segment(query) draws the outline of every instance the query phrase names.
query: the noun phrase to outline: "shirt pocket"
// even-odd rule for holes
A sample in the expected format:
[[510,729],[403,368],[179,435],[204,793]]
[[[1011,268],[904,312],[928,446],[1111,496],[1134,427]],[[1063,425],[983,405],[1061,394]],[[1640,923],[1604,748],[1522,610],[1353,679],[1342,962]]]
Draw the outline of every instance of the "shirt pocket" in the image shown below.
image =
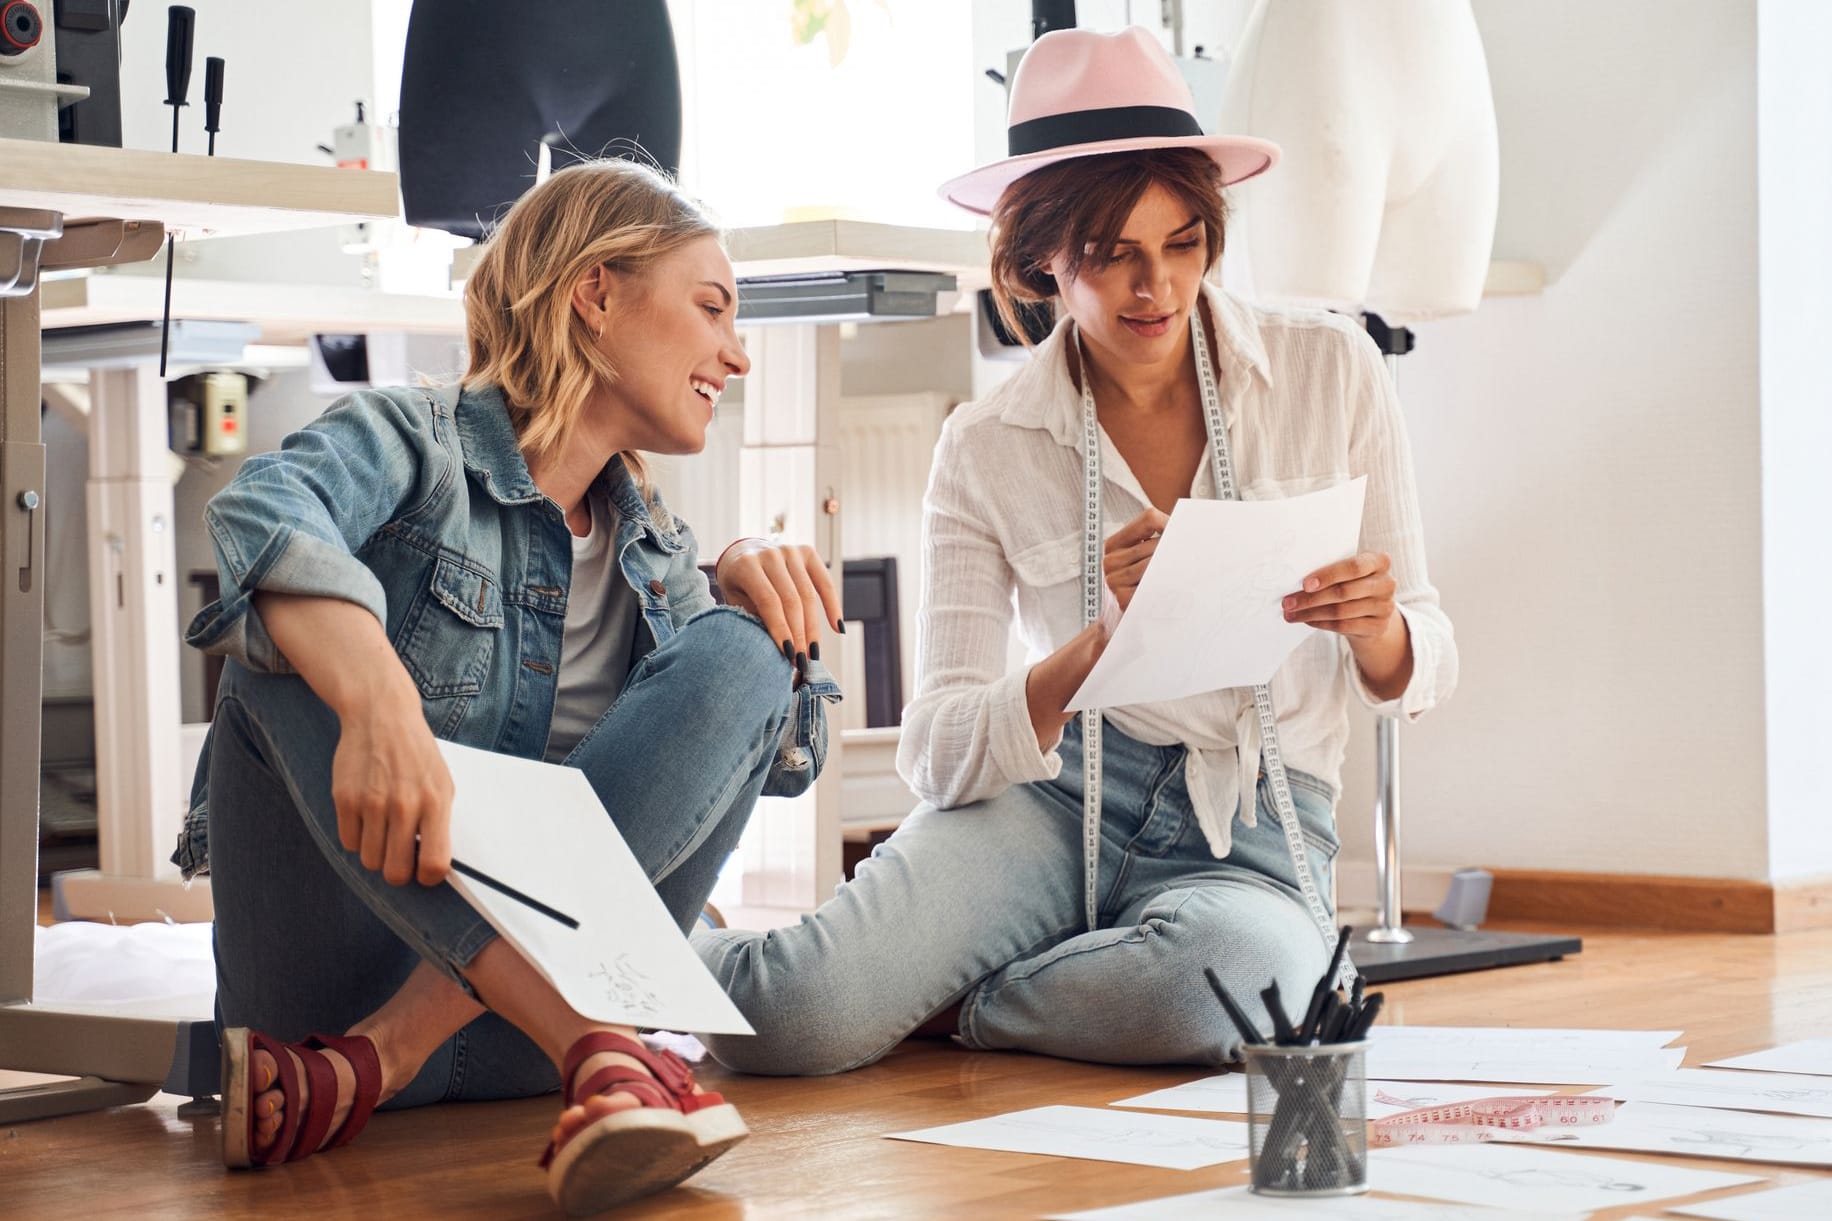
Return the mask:
[[441,555],[433,565],[426,587],[416,598],[403,623],[395,648],[427,703],[428,720],[438,734],[450,731],[469,699],[482,692],[504,618],[498,583],[481,569],[452,556]]
[[1052,587],[1079,578],[1081,570],[1082,533],[1076,532],[1039,542],[1009,555],[1008,561],[1021,584],[1037,589]]

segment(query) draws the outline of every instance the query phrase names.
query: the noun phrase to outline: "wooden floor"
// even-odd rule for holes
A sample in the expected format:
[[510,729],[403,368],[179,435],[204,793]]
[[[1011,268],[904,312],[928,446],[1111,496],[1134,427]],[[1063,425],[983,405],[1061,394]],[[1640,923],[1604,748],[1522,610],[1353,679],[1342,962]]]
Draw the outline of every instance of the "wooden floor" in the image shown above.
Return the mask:
[[[794,1080],[738,1078],[709,1067],[701,1081],[727,1092],[743,1111],[755,1135],[682,1189],[614,1214],[620,1218],[1019,1218],[1182,1193],[1244,1181],[1245,1162],[1193,1173],[885,1141],[882,1134],[1048,1104],[1095,1105],[1201,1076],[1200,1069],[1111,1069],[1020,1055],[967,1053],[944,1043],[909,1044],[878,1065],[837,1078]],[[149,1104],[93,1115],[30,1123],[0,1132],[0,1217],[29,1218],[132,1215],[137,1218],[435,1215],[446,1218],[554,1217],[534,1162],[556,1108],[553,1099],[447,1106],[378,1116],[357,1145],[277,1171],[227,1173],[219,1165],[217,1119],[181,1120],[173,1098],[161,1095]],[[1825,1033],[1832,1008],[1832,932],[1765,936],[1627,934],[1591,934],[1583,954],[1568,961],[1394,985],[1382,1020],[1405,1024],[1538,1025],[1685,1029],[1688,1065]],[[1696,1166],[1766,1174],[1776,1186],[1815,1177],[1810,1171],[1684,1158]],[[1150,1015],[1115,1013],[1115,1023],[1148,1020]]]

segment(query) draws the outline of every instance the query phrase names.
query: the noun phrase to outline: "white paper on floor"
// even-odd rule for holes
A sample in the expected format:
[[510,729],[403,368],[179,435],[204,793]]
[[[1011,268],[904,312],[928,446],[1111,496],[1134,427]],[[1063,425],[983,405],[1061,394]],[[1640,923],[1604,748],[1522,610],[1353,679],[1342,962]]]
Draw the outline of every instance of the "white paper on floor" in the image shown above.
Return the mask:
[[1761,1181],[1755,1176],[1692,1169],[1651,1162],[1576,1155],[1512,1145],[1472,1144],[1464,1145],[1406,1146],[1374,1150],[1369,1158],[1372,1188],[1383,1192],[1422,1196],[1494,1208],[1568,1212],[1623,1207]]
[[1500,1140],[1523,1143],[1646,1152],[1791,1165],[1832,1166],[1832,1120],[1647,1103],[1631,1102],[1617,1107],[1611,1122],[1582,1128],[1534,1130],[1501,1134]]
[[[1551,1091],[1496,1086],[1492,1084],[1470,1085],[1409,1081],[1369,1080],[1366,1084],[1366,1118],[1379,1119],[1421,1107],[1438,1106],[1498,1096],[1523,1097],[1544,1096]],[[1247,1113],[1247,1074],[1234,1071],[1110,1103],[1116,1107],[1235,1114]]]
[[210,923],[110,925],[86,921],[67,921],[35,929],[34,1000],[39,1005],[76,1007],[155,1018],[209,1020],[213,1017],[215,970]]
[[1243,1123],[1070,1106],[1046,1106],[967,1122],[887,1135],[888,1139],[1181,1169],[1194,1169],[1244,1159],[1248,1152],[1248,1127]]
[[1671,1207],[1669,1211],[1695,1217],[1709,1218],[1713,1221],[1800,1221],[1832,1217],[1832,1180],[1819,1180],[1766,1191],[1753,1192],[1702,1203]]
[[451,884],[554,985],[576,1011],[598,1021],[685,1031],[750,1034],[753,1030],[701,962],[655,892],[581,770],[439,742],[455,784],[451,829],[453,857],[578,922],[576,930],[493,888],[452,872]]
[[1069,710],[1158,702],[1231,687],[1248,687],[1268,682],[1292,650],[1309,638],[1314,628],[1284,620],[1281,604],[1311,572],[1354,554],[1358,542],[1366,488],[1365,475],[1324,490],[1283,498],[1229,501],[1184,499],[1177,501],[1148,568],[1101,657],[1067,706]]
[[1681,1035],[1679,1031],[1639,1031],[1398,1026],[1377,1026],[1369,1033],[1372,1044],[1367,1055],[1368,1076],[1388,1080],[1485,1082],[1596,1086],[1660,1075],[1680,1067],[1686,1049],[1663,1046]]
[[1800,1041],[1732,1058],[1710,1062],[1709,1067],[1832,1076],[1832,1039],[1819,1038]]
[[[1468,1221],[1470,1214],[1466,1207],[1367,1196],[1335,1197],[1323,1199],[1273,1198],[1254,1195],[1243,1185],[1075,1213],[1050,1214],[1044,1221],[1187,1221],[1191,1218],[1214,1216],[1234,1221],[1333,1221],[1337,1218],[1348,1218],[1352,1221]],[[1509,1211],[1506,1221],[1578,1221],[1584,1214],[1576,1212],[1549,1213]]]
[[1763,1072],[1754,1073],[1725,1069],[1682,1069],[1664,1076],[1617,1084],[1593,1092],[1624,1101],[1776,1113],[1832,1118],[1832,1079],[1812,1075]]

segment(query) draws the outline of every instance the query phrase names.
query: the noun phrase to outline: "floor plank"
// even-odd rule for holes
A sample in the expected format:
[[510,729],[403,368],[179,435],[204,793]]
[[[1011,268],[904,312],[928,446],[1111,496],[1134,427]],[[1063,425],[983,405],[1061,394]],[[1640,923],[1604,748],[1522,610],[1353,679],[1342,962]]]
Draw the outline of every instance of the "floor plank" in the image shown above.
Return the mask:
[[[756,1135],[680,1190],[619,1212],[617,1217],[689,1219],[1034,1217],[1052,1210],[1092,1207],[1242,1182],[1245,1163],[1186,1172],[948,1148],[882,1140],[885,1133],[1054,1103],[1094,1105],[1201,1076],[1191,1068],[1117,1069],[1018,1055],[966,1053],[944,1043],[910,1044],[878,1065],[841,1077],[807,1080],[740,1078],[709,1068],[701,1079],[737,1101]],[[176,1099],[163,1095],[142,1107],[21,1125],[0,1132],[0,1212],[10,1218],[131,1215],[145,1220],[290,1215],[436,1215],[453,1218],[552,1218],[534,1161],[556,1108],[552,1099],[440,1107],[378,1116],[358,1145],[284,1169],[230,1174],[220,1167],[216,1118],[179,1119]],[[1391,985],[1384,1021],[1411,1024],[1684,1028],[1688,1065],[1823,1033],[1832,1004],[1832,931],[1776,937],[1600,932],[1587,937],[1586,953],[1563,962]],[[1776,1185],[1817,1177],[1813,1171],[1681,1158],[1687,1164],[1768,1175]],[[1115,1013],[1115,1022],[1144,1020],[1140,1015]]]

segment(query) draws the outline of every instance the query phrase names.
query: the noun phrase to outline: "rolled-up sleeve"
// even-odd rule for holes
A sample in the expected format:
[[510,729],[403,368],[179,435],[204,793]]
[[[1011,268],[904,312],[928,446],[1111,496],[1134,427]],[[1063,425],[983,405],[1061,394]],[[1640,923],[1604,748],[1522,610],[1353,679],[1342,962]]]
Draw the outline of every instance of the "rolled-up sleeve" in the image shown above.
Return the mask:
[[1383,701],[1370,690],[1344,638],[1340,647],[1350,682],[1360,701],[1378,713],[1414,721],[1449,697],[1457,684],[1459,663],[1453,628],[1428,577],[1424,538],[1407,432],[1394,384],[1373,341],[1358,328],[1348,333],[1352,351],[1346,388],[1353,414],[1350,432],[1350,469],[1369,478],[1360,543],[1362,550],[1389,554],[1397,587],[1396,606],[1409,631],[1413,662],[1410,680],[1399,697]]
[[438,407],[430,394],[418,391],[359,391],[339,400],[316,421],[286,438],[279,451],[249,458],[229,485],[210,500],[204,516],[218,566],[219,598],[191,620],[185,641],[203,651],[231,657],[261,673],[291,672],[253,608],[257,590],[336,598],[361,605],[386,625],[386,599],[380,582],[355,554],[384,524],[425,504],[450,477],[457,464],[441,440]]
[[937,447],[924,503],[922,596],[919,609],[916,670],[920,687],[904,714],[898,759],[899,774],[920,798],[945,809],[992,797],[1013,784],[1052,779],[1061,771],[1061,756],[1040,750],[1029,714],[1026,693],[1027,671],[1005,674],[1015,578],[1000,542],[973,502],[971,456],[955,425],[958,415],[949,419]]

